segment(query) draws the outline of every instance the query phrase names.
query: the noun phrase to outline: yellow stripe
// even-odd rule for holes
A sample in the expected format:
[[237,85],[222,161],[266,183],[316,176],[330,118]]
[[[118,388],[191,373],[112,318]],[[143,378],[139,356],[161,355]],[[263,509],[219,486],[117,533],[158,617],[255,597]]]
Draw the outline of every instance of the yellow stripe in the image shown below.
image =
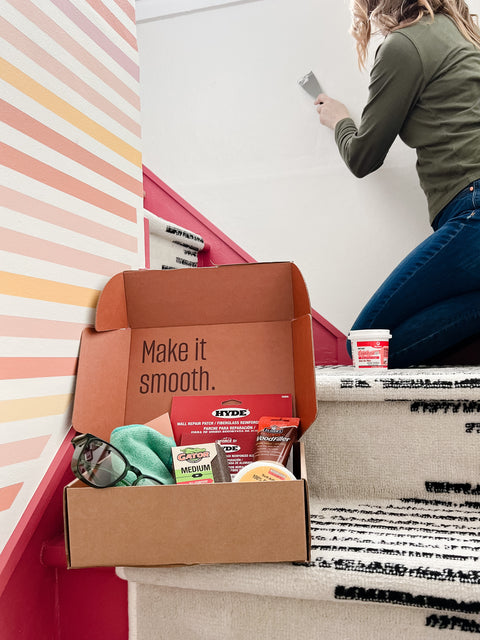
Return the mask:
[[84,307],[95,308],[97,304],[100,292],[94,289],[42,279],[0,271],[0,294],[41,300]]
[[141,152],[130,145],[106,129],[43,86],[4,59],[0,57],[0,77],[23,93],[83,131],[136,166],[141,166],[142,161]]
[[37,418],[48,416],[64,414],[69,408],[74,394],[64,394],[41,397],[37,397],[0,401],[0,422],[7,422]]

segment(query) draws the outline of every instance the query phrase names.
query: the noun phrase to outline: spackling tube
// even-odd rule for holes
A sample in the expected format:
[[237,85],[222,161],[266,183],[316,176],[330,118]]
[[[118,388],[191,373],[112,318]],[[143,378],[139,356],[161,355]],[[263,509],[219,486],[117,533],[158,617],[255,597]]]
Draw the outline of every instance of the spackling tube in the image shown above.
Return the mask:
[[297,418],[283,418],[264,416],[259,421],[254,456],[255,461],[266,460],[279,463],[285,466],[289,456],[292,445],[296,441],[298,428],[300,420]]

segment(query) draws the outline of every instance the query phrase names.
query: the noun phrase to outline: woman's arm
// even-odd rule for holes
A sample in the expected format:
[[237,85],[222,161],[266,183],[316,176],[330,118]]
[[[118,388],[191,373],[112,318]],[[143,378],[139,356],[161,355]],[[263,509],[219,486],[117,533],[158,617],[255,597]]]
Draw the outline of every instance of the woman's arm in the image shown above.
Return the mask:
[[363,177],[379,168],[383,163],[388,151],[401,129],[410,110],[418,99],[425,84],[423,68],[419,54],[411,41],[399,32],[395,32],[389,35],[377,51],[376,60],[371,72],[368,101],[363,111],[360,124],[357,128],[344,105],[322,94],[316,99],[321,123],[334,129],[337,145],[344,161],[355,176]]

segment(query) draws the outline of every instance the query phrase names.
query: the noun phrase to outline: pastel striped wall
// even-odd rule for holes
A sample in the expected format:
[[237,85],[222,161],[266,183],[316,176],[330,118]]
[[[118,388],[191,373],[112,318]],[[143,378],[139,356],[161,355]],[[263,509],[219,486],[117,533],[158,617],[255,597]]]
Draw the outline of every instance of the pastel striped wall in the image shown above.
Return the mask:
[[108,278],[120,270],[144,266],[143,240],[141,144],[138,59],[133,0],[0,0],[0,204],[1,210],[0,255],[0,550],[5,546],[68,431],[81,328],[93,322],[96,299]]

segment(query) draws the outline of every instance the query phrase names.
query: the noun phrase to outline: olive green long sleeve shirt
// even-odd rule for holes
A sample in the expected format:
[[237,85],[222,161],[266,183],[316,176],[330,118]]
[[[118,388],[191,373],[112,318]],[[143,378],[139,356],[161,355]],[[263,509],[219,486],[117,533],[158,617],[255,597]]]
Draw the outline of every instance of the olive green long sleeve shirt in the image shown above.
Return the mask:
[[409,146],[417,150],[417,170],[421,186],[426,195],[431,223],[437,214],[462,188],[480,177],[480,51],[462,36],[453,22],[446,16],[437,14],[433,22],[428,15],[418,23],[390,33],[378,49],[370,77],[369,96],[358,128],[350,117],[342,120],[335,127],[335,138],[340,152],[349,169],[358,177],[362,177],[380,168],[397,134]]

